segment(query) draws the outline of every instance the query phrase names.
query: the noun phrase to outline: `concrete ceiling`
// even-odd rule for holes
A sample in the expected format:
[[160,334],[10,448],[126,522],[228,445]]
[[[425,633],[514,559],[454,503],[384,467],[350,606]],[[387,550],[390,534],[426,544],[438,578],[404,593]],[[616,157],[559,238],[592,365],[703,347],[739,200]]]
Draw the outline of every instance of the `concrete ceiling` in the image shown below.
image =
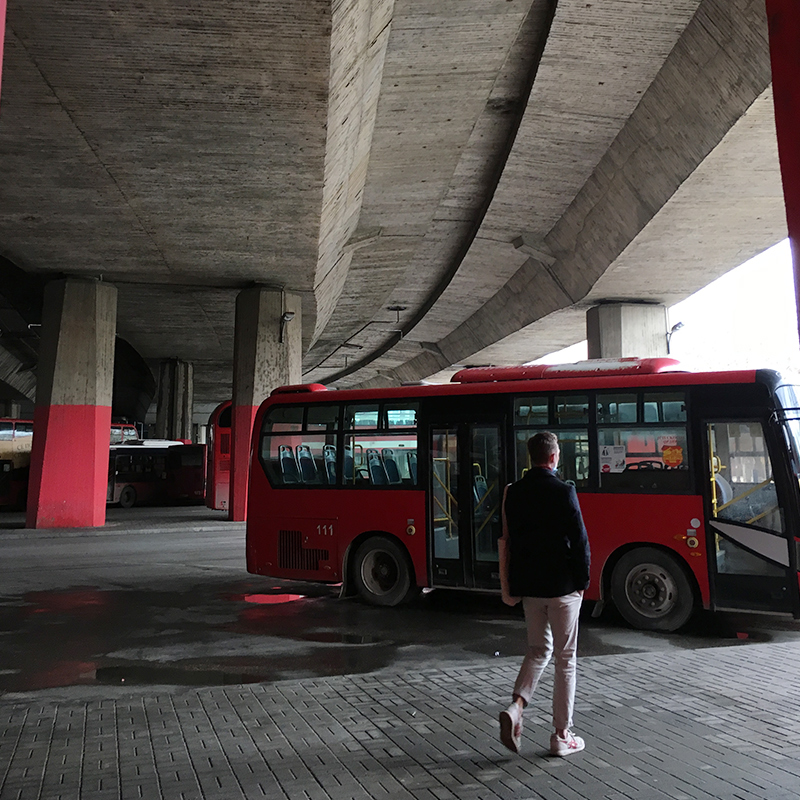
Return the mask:
[[[166,357],[194,361],[197,404],[213,404],[231,395],[234,301],[239,289],[258,283],[283,287],[303,297],[304,378],[347,387],[422,379],[458,363],[519,363],[582,339],[585,308],[604,299],[679,300],[786,235],[774,136],[764,0],[388,0],[196,1],[9,0],[0,104],[0,255],[37,277],[59,274],[99,276],[119,287],[118,332],[152,364]],[[1,348],[0,379],[30,397],[30,364]]]

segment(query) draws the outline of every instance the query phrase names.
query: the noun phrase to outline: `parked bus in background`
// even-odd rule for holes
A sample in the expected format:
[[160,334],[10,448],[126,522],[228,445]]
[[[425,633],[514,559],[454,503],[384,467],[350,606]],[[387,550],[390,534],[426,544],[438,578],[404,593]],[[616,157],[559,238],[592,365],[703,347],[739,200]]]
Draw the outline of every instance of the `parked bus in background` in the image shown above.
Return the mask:
[[202,503],[204,498],[205,476],[205,446],[188,444],[177,441],[155,440],[141,440],[136,443],[110,446],[107,502],[117,504],[124,508],[129,508],[135,505],[151,505],[185,503]]
[[222,403],[213,411],[209,419],[207,430],[206,504],[210,509],[227,510],[229,501],[230,485],[231,435],[232,401],[228,400]]
[[110,431],[110,445],[123,444],[140,440],[139,432],[133,424],[127,423],[112,423]]
[[33,424],[31,420],[0,419],[0,507],[20,508],[25,506],[28,485],[33,429]]
[[565,365],[461,370],[449,384],[370,390],[329,391],[319,385],[280,387],[263,403],[256,417],[248,502],[247,555],[249,572],[276,577],[344,584],[372,603],[392,606],[412,598],[422,586],[497,591],[502,489],[529,469],[526,443],[539,429],[557,433],[561,448],[560,475],[577,488],[592,548],[591,583],[585,599],[596,601],[596,613],[610,600],[634,627],[652,630],[675,630],[687,622],[695,609],[742,609],[800,615],[797,542],[800,538],[800,401],[797,389],[772,370],[688,374],[672,359],[619,359]]

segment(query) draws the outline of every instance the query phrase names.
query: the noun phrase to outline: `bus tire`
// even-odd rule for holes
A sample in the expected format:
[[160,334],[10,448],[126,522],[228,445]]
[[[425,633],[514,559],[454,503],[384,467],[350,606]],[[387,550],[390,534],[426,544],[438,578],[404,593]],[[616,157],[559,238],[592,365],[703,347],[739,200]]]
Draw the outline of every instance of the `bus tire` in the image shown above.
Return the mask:
[[120,492],[119,503],[120,507],[127,509],[132,507],[135,505],[137,497],[136,491],[133,486],[127,485]]
[[362,543],[358,548],[354,557],[354,578],[357,590],[362,599],[374,605],[395,606],[407,601],[417,594],[418,588],[414,580],[412,564],[405,549],[391,538],[380,536],[374,536]]
[[614,567],[611,580],[611,597],[617,609],[627,622],[637,629],[656,631],[675,631],[687,623],[693,613],[695,605],[695,595],[689,578],[678,560],[667,552],[652,547],[640,547],[625,553]]

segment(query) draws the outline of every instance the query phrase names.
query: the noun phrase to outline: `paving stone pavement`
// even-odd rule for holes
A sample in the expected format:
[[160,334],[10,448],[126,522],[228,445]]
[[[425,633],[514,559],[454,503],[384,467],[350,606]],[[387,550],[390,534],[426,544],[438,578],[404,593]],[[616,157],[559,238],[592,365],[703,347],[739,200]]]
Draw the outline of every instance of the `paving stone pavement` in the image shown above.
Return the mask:
[[519,662],[508,657],[468,667],[195,689],[154,688],[100,699],[78,700],[19,695],[0,698],[0,799],[97,800],[124,798],[191,800],[270,798],[293,800],[449,800],[527,800],[696,800],[784,800],[800,798],[800,644],[782,643],[593,657],[580,660],[575,729],[587,739],[587,750],[565,760],[549,757],[551,667],[526,713],[523,755],[512,756],[497,740],[497,714],[505,707]]

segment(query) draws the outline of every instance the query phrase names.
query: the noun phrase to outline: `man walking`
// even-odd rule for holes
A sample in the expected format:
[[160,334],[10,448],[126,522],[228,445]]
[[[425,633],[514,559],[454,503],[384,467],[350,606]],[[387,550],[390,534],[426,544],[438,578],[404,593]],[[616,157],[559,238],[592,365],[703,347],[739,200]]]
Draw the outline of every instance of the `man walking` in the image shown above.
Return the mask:
[[500,734],[502,743],[516,754],[520,751],[523,713],[551,656],[555,652],[555,672],[553,698],[553,719],[555,730],[550,739],[550,750],[553,755],[566,756],[584,749],[584,740],[571,732],[575,687],[579,613],[584,591],[589,585],[590,549],[575,489],[555,476],[560,454],[557,437],[551,432],[539,432],[527,442],[532,467],[520,480],[506,487],[503,506],[503,534],[499,541],[500,573],[503,602],[513,607],[522,600],[527,629],[528,649],[514,687],[512,705],[500,714]]

